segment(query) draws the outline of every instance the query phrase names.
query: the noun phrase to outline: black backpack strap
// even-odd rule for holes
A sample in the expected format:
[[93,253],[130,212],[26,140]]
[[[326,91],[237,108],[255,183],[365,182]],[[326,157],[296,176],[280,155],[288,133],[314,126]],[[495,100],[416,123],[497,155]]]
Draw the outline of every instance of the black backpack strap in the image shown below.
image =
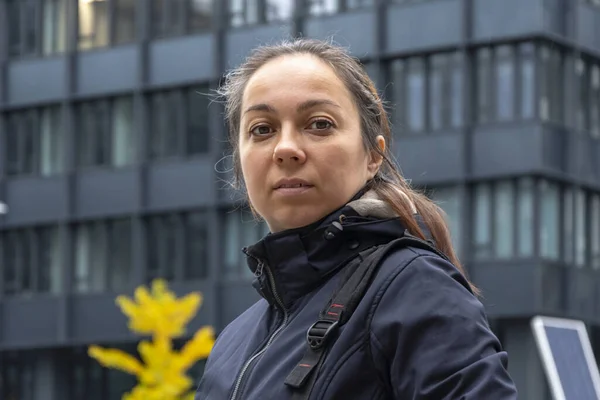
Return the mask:
[[303,357],[285,380],[285,384],[294,389],[293,400],[305,400],[309,398],[328,347],[334,339],[340,326],[344,325],[350,318],[363,297],[379,267],[383,258],[392,250],[409,246],[425,249],[433,252],[447,260],[446,256],[435,248],[432,242],[423,240],[412,235],[405,231],[404,236],[400,238],[383,245],[370,248],[363,251],[345,267],[347,271],[338,288],[327,305],[320,313],[318,321],[311,326],[307,333],[307,348]]

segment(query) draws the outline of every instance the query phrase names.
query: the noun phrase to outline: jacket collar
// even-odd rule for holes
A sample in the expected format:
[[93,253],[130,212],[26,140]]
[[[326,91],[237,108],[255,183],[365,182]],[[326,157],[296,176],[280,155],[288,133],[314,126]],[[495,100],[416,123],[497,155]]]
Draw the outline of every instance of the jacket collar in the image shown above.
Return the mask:
[[372,246],[386,243],[403,235],[405,229],[402,223],[385,203],[375,197],[370,192],[366,194],[359,193],[351,202],[319,221],[309,226],[268,235],[257,243],[244,249],[249,267],[257,277],[252,284],[264,298],[272,304],[288,308],[298,299],[313,290],[360,252]]

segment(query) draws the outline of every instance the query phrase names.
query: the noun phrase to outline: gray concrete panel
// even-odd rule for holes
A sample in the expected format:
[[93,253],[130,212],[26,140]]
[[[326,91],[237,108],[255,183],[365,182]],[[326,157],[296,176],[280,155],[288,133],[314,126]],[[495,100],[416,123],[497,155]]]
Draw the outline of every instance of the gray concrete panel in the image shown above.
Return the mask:
[[600,52],[600,9],[598,6],[594,6],[585,2],[580,2],[577,6],[577,40],[580,44],[589,49]]
[[226,46],[225,68],[230,69],[235,67],[241,63],[251,50],[260,45],[272,44],[284,39],[290,39],[291,27],[289,23],[284,24],[274,24],[265,26],[253,27],[247,27],[231,30],[226,33],[225,46]]
[[135,336],[127,329],[127,317],[123,314],[115,303],[116,294],[104,293],[90,294],[73,295],[70,300],[69,329],[69,338],[71,342],[78,343],[94,343],[115,341],[115,342],[132,340]]
[[94,217],[100,218],[127,213],[135,213],[139,211],[138,203],[138,199],[140,195],[141,186],[137,169],[131,168],[123,168],[112,170],[102,169],[83,171],[76,176],[75,183],[76,203],[77,217],[82,218]]
[[542,131],[540,127],[535,125],[510,125],[504,126],[498,125],[496,126],[484,126],[476,128],[473,134],[471,151],[472,167],[470,173],[472,177],[500,176],[509,174],[528,173],[542,169]]
[[544,0],[473,0],[473,38],[480,40],[490,40],[507,36],[515,36],[543,32],[545,25]]
[[464,134],[460,132],[447,132],[428,135],[402,136],[397,138],[393,145],[398,163],[404,176],[416,184],[429,184],[462,179],[464,175],[465,156],[463,149]]
[[152,42],[149,47],[149,85],[172,85],[185,84],[190,82],[207,81],[218,74],[213,69],[214,62],[212,58],[215,53],[216,39],[215,35],[205,34],[205,35],[181,37]]
[[462,2],[458,0],[445,0],[390,6],[386,16],[388,29],[386,33],[385,53],[391,53],[445,46],[455,46],[461,42],[461,35],[464,22],[462,8]]
[[16,348],[44,347],[56,343],[56,337],[58,329],[58,318],[59,302],[58,298],[47,295],[38,295],[34,297],[25,297],[5,298],[3,302],[2,313],[0,321],[0,336],[3,340],[0,344],[0,349]]
[[67,187],[68,181],[66,177],[62,176],[60,177],[45,178],[41,177],[19,178],[10,179],[6,183],[6,202],[10,211],[6,215],[6,225],[15,225],[40,224],[58,221],[67,217],[68,212],[67,205]]
[[30,60],[13,61],[7,65],[7,104],[14,106],[39,103],[44,102],[53,102],[61,100],[65,96],[66,84],[65,79],[67,75],[65,72],[66,64],[66,58],[58,57]]
[[214,175],[212,159],[206,158],[193,160],[186,162],[178,161],[157,163],[148,167],[148,196],[146,204],[149,210],[154,211],[170,210],[174,208],[189,208],[207,206],[215,203],[214,187],[216,179]]
[[361,58],[372,56],[373,51],[376,47],[376,42],[377,38],[376,34],[374,13],[371,11],[364,11],[362,12],[356,12],[337,14],[331,16],[309,19],[305,22],[304,32],[307,37],[322,39],[327,40],[333,39],[334,42],[349,48],[352,54]]
[[567,139],[572,133],[567,130],[553,127],[543,127],[543,164],[545,168],[557,172],[566,172],[568,169],[567,164],[568,160],[567,145]]
[[78,95],[88,96],[104,94],[109,94],[113,92],[131,91],[138,86],[138,73],[140,69],[138,65],[140,58],[138,54],[141,50],[138,46],[130,45],[112,48],[78,53],[76,65],[78,70],[76,72],[77,82],[76,86]]

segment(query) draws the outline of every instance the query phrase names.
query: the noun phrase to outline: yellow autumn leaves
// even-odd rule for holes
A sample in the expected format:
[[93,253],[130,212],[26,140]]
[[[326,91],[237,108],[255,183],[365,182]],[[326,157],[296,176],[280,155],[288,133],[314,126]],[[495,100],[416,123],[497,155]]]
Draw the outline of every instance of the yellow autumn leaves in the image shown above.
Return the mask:
[[118,369],[124,372],[137,376],[138,384],[130,393],[124,394],[121,400],[194,400],[193,381],[185,372],[199,360],[207,358],[214,344],[214,331],[209,327],[202,328],[177,352],[173,347],[172,340],[185,334],[185,327],[194,316],[201,304],[202,298],[199,293],[192,293],[178,299],[168,288],[165,281],[159,279],[152,282],[151,292],[143,286],[136,289],[134,296],[135,301],[124,296],[119,296],[116,301],[123,313],[129,317],[129,329],[139,334],[153,336],[151,341],[142,340],[137,347],[141,360],[136,357],[117,349],[107,349],[96,346],[89,346],[88,354],[105,367]]

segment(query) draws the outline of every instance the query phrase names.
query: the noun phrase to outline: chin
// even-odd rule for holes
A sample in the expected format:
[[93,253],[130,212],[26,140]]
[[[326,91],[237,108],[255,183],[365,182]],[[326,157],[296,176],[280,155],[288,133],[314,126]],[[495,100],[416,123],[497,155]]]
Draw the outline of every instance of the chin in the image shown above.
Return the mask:
[[284,215],[280,215],[274,218],[277,222],[275,224],[279,231],[301,228],[311,224],[321,219],[327,215],[327,213],[319,212],[315,212],[315,210],[307,210],[304,212],[300,211],[296,208],[295,210],[292,210]]

